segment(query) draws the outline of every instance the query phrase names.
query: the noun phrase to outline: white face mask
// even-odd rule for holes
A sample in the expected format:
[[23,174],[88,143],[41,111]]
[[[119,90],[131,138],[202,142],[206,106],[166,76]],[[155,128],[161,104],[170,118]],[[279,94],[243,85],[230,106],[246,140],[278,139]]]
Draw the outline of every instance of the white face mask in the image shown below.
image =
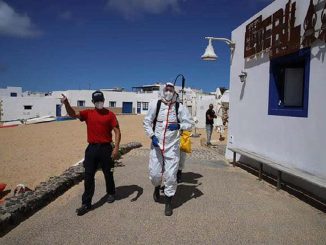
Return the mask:
[[168,101],[172,100],[174,93],[170,91],[165,91],[164,94],[164,98],[167,102]]
[[104,102],[99,101],[101,102],[96,102],[94,103],[96,108],[99,109],[103,109],[104,105]]

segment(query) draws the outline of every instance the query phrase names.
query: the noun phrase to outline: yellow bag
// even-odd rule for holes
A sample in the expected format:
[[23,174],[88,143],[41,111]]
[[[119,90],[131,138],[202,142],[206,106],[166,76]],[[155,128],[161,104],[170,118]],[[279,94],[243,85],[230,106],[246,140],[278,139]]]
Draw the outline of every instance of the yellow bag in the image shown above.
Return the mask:
[[191,132],[189,131],[183,131],[180,138],[180,150],[187,153],[191,153],[192,152],[191,145],[191,138],[190,140]]

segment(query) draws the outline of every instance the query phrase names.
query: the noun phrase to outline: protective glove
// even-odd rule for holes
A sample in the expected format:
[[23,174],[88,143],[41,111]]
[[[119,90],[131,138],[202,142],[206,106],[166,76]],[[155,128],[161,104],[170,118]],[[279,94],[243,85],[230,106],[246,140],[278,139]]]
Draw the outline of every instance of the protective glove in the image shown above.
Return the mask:
[[175,123],[174,124],[170,124],[168,125],[168,129],[171,131],[179,130],[180,129],[180,125]]
[[153,137],[152,135],[152,143],[154,147],[159,147],[159,142],[158,138],[154,135]]

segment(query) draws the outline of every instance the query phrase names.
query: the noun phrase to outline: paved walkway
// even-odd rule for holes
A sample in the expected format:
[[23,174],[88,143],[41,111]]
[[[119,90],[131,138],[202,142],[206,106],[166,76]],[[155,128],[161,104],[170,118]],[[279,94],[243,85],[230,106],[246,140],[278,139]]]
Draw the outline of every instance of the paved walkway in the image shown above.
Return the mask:
[[112,204],[105,203],[102,198],[105,193],[104,180],[101,171],[97,175],[96,180],[95,209],[81,217],[75,216],[75,210],[80,204],[81,195],[83,190],[83,183],[76,186],[52,203],[19,225],[0,240],[0,244],[325,244],[326,238],[326,214],[291,196],[283,191],[276,192],[274,187],[265,182],[258,182],[256,177],[238,168],[234,168],[226,163],[223,158],[212,155],[210,151],[196,151],[187,162],[183,183],[179,185],[177,195],[174,201],[174,214],[170,217],[163,216],[164,204],[153,203],[152,196],[153,188],[148,180],[147,173],[148,150],[139,149],[128,154],[123,161],[124,167],[116,168],[117,201]]

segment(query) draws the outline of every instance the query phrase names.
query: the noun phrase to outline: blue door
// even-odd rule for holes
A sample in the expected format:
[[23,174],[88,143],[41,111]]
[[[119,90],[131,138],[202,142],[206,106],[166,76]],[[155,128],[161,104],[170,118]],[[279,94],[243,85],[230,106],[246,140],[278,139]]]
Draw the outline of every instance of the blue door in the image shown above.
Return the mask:
[[122,113],[132,113],[132,102],[123,102],[122,111]]
[[61,106],[62,105],[58,104],[56,106],[56,115],[57,117],[61,117]]

